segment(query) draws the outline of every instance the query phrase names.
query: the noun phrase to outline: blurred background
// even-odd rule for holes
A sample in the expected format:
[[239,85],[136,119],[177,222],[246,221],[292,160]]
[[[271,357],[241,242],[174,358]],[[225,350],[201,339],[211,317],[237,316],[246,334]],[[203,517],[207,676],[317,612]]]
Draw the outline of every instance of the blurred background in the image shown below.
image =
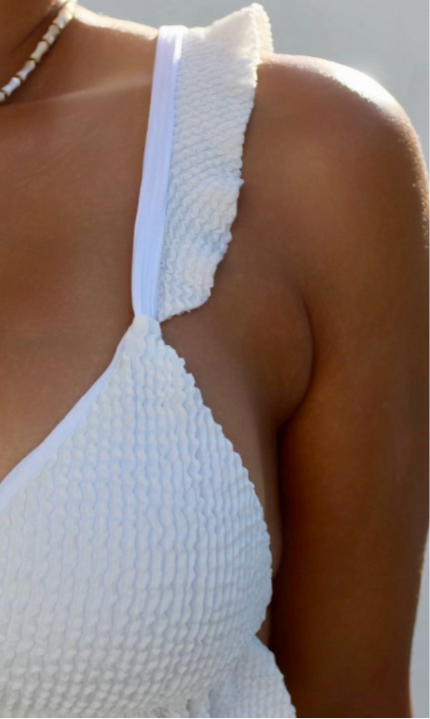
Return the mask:
[[[418,134],[426,162],[429,168],[429,38],[429,0],[260,0],[271,20],[276,52],[326,58],[361,70],[377,80],[399,101],[408,114]],[[184,24],[188,26],[203,26],[235,10],[250,4],[251,0],[98,0],[82,0],[81,4],[93,11],[158,27],[164,24]],[[414,716],[418,718],[429,718],[429,550],[427,545],[426,560],[414,639],[411,676]]]

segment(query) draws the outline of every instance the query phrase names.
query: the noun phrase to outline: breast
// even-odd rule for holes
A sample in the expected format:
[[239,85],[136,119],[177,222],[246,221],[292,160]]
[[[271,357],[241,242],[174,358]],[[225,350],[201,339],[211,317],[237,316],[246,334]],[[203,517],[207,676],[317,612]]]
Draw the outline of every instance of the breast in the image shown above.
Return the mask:
[[137,318],[127,335],[114,369],[83,416],[53,449],[37,472],[20,480],[0,513],[0,642],[3,671],[0,678],[1,716],[60,716],[141,716],[162,705],[180,705],[224,682],[247,643],[261,625],[271,597],[271,559],[268,533],[260,503],[241,459],[213,417],[178,353],[163,341],[158,321],[142,316]]

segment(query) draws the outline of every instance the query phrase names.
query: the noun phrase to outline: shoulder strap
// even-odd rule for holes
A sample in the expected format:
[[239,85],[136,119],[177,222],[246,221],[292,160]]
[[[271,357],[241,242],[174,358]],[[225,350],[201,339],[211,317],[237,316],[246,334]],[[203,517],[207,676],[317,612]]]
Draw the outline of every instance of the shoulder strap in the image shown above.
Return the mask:
[[261,62],[261,51],[273,51],[273,40],[269,19],[262,5],[253,3],[203,27],[186,28],[183,36],[181,58],[177,69],[174,118],[162,248],[158,279],[156,318],[160,323],[174,315],[196,308],[204,303],[210,295],[217,266],[224,255],[231,238],[231,227],[236,214],[239,191],[244,181],[241,176],[243,145],[246,127],[253,107],[257,78],[257,65]]
[[142,177],[140,186],[137,212],[135,220],[132,268],[132,302],[135,315],[146,314],[152,317],[156,317],[158,281],[165,228],[167,191],[169,178],[174,120],[174,99],[178,65],[181,57],[183,35],[187,28],[182,25],[159,27],[154,65],[150,105],[145,146]]

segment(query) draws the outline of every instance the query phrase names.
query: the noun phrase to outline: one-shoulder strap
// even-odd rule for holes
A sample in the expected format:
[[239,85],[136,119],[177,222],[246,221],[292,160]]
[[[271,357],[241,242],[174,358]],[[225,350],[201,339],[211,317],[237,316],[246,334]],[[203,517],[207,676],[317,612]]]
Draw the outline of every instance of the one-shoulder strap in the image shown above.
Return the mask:
[[223,257],[231,238],[231,227],[236,215],[239,192],[244,181],[241,176],[244,136],[253,106],[257,81],[257,67],[264,51],[273,51],[273,39],[269,19],[261,3],[253,3],[216,20],[208,26],[187,28],[183,36],[180,61],[177,66],[170,162],[164,222],[164,235],[158,279],[156,319],[161,322],[174,315],[197,308],[210,297],[217,266]]

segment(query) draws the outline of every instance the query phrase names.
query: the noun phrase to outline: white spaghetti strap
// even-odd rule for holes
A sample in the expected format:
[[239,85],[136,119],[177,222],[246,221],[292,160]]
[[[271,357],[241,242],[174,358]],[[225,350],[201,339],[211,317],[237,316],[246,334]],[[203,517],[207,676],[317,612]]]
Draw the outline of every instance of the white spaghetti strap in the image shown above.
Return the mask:
[[141,185],[135,224],[132,266],[132,303],[135,316],[146,314],[155,319],[157,311],[158,282],[163,243],[174,120],[174,107],[177,70],[182,51],[182,38],[187,26],[181,25],[164,25],[159,28],[154,66],[152,88]]

